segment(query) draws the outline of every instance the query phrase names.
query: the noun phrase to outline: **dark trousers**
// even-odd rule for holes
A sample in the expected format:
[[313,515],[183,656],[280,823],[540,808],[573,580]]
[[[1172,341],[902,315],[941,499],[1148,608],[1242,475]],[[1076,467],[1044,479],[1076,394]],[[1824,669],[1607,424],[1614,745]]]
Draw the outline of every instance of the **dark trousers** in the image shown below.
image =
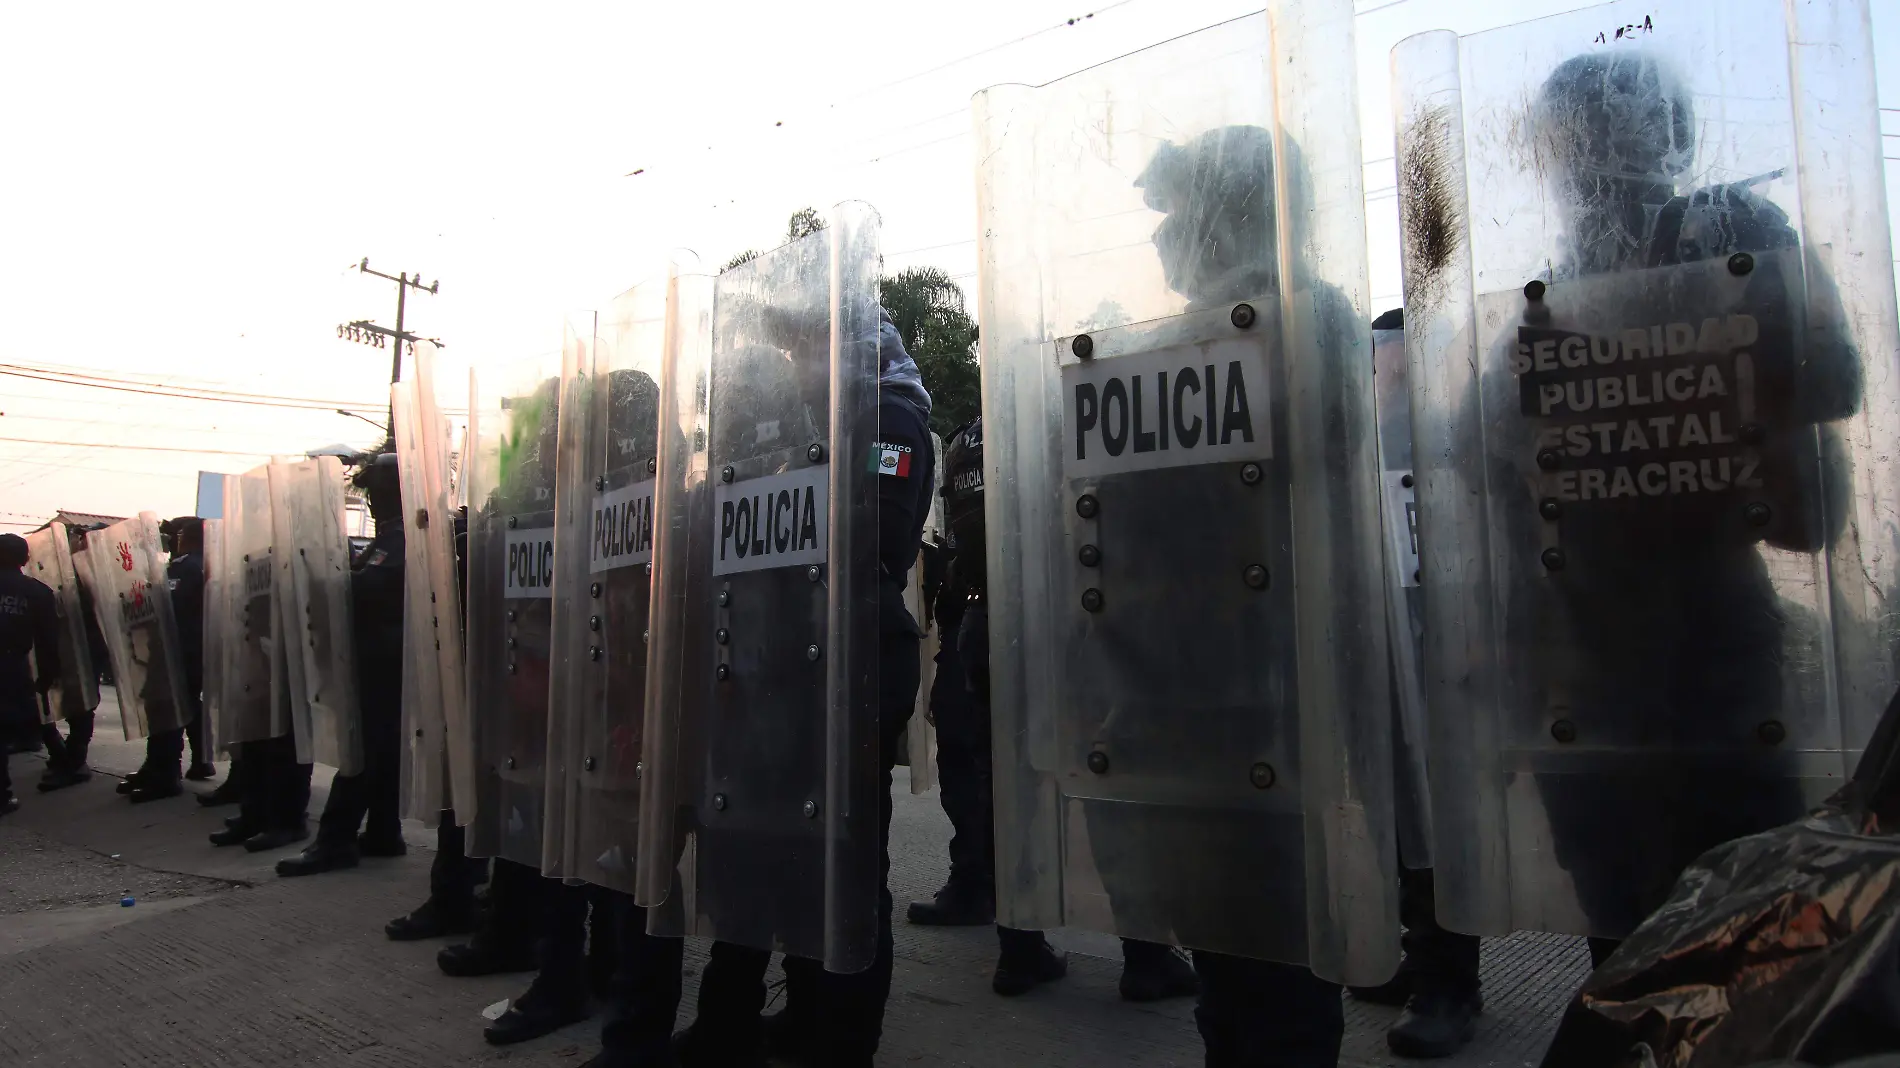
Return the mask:
[[546,930],[545,909],[549,888],[561,885],[543,878],[535,868],[497,857],[493,861],[488,908],[478,938],[497,946],[531,946]]
[[683,939],[651,936],[647,931],[647,910],[636,905],[631,896],[603,891],[596,903],[596,916],[604,903],[615,912],[614,932],[617,940],[616,967],[609,986],[609,1005],[601,1036],[606,1068],[664,1063],[670,1055],[671,1036],[683,994]]
[[[912,712],[920,677],[917,637],[894,631],[881,636],[879,665],[880,693],[879,709],[882,756],[881,824],[882,868],[879,890],[877,950],[870,968],[851,975],[827,972],[818,961],[791,957],[785,959],[787,1010],[813,1021],[820,1048],[819,1062],[835,1068],[870,1065],[881,1038],[882,1021],[893,972],[892,901],[888,886],[889,864],[888,840],[892,811],[890,793],[897,743]],[[764,979],[771,951],[716,942],[700,985],[698,1032],[740,1045],[757,1040],[765,997]]]
[[67,730],[63,737],[57,723],[42,724],[41,735],[46,750],[48,767],[75,770],[85,765],[94,729],[95,714],[89,711],[69,714],[65,719]]
[[266,740],[241,743],[241,758],[233,763],[233,776],[239,778],[240,817],[247,826],[260,830],[293,829],[301,827],[307,819],[312,765],[297,763],[294,737],[286,735]]
[[617,948],[612,936],[612,922],[604,908],[596,915],[590,940],[590,913],[596,897],[601,893],[592,887],[545,879],[539,893],[542,955],[539,972],[532,986],[537,996],[568,1004],[585,1002],[595,985],[596,967],[611,973],[611,963]]
[[367,835],[382,839],[400,839],[401,773],[404,758],[400,706],[366,699],[361,706],[362,722],[363,769],[358,775],[336,775],[319,823],[319,840],[341,844],[353,841],[359,829],[366,829]]
[[1405,929],[1402,935],[1404,958],[1400,969],[1412,978],[1414,991],[1446,993],[1462,996],[1475,995],[1480,987],[1479,968],[1480,939],[1476,936],[1449,932],[1436,922],[1433,874],[1430,869],[1401,869],[1401,919]]
[[937,758],[941,804],[954,829],[949,848],[951,887],[960,892],[979,892],[986,897],[993,896],[994,851],[991,734],[991,717],[988,702],[973,692],[959,647],[959,628],[963,614],[960,610],[953,616],[947,612],[940,622],[940,640],[930,701],[938,742]]
[[139,778],[153,782],[175,782],[182,777],[181,764],[189,735],[192,751],[195,755],[201,747],[200,735],[202,711],[197,692],[187,694],[188,716],[186,724],[180,727],[152,733],[147,737],[145,760],[137,773]]
[[474,908],[474,890],[483,880],[487,866],[485,861],[467,857],[465,829],[457,824],[453,810],[444,809],[440,814],[437,830],[437,851],[430,870],[430,898],[438,908],[463,915]]
[[1318,978],[1306,967],[1197,951],[1192,954],[1202,989],[1194,1015],[1205,1045],[1205,1068],[1336,1068],[1345,1029],[1341,986]]

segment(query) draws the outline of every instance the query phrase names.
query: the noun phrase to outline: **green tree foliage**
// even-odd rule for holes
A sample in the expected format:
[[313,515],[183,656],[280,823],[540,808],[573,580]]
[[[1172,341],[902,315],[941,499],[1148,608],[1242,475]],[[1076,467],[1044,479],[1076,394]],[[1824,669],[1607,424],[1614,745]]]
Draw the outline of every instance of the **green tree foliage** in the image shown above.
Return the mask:
[[945,271],[934,267],[916,267],[879,280],[879,297],[916,364],[932,397],[931,429],[943,436],[980,413],[980,374],[976,351],[979,329],[966,309],[963,291]]
[[819,214],[815,208],[807,207],[792,214],[788,222],[786,238],[788,242],[822,231],[827,227],[827,223]]

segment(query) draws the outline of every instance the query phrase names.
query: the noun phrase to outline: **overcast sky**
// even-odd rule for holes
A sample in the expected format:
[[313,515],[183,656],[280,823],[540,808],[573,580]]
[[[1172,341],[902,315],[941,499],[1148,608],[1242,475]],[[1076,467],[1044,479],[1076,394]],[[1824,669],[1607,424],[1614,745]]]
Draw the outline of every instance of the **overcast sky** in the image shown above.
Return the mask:
[[[393,320],[395,285],[357,274],[355,263],[441,280],[440,296],[411,295],[409,327],[477,363],[545,352],[558,346],[564,312],[596,306],[646,276],[669,248],[689,248],[714,267],[744,247],[771,245],[792,209],[862,198],[882,211],[887,269],[935,264],[958,276],[975,306],[974,210],[969,105],[973,92],[1004,81],[1035,84],[1258,8],[1260,0],[975,0],[933,5],[830,0],[799,5],[742,1],[722,4],[510,4],[336,3],[292,9],[276,5],[14,4],[0,14],[0,295],[0,363],[187,387],[341,402],[382,423],[390,353],[337,339],[335,325],[353,319]],[[0,374],[0,530],[36,525],[55,510],[191,512],[198,469],[232,471],[331,442],[367,447],[382,435],[364,422],[324,410],[185,400]],[[1440,27],[1468,33],[1592,5],[1556,0],[1359,0],[1358,69],[1375,310],[1398,303],[1387,55],[1403,36]],[[1899,0],[1875,0],[1883,102],[1900,108]]]

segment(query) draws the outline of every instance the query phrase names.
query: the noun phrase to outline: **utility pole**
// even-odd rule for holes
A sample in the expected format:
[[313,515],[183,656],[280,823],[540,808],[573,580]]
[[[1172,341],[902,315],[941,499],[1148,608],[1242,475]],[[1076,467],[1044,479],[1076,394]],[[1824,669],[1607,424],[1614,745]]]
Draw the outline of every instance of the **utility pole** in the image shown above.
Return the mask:
[[[404,342],[412,344],[423,339],[405,331],[406,295],[410,287],[434,295],[438,293],[439,280],[433,281],[429,287],[421,286],[419,273],[413,276],[403,272],[394,277],[370,268],[366,257],[357,265],[360,272],[398,283],[398,302],[394,330],[385,328],[366,320],[360,320],[337,326],[338,337],[384,348],[387,339],[395,339],[391,376],[391,384],[400,380],[400,363]],[[428,339],[440,345],[439,339]]]

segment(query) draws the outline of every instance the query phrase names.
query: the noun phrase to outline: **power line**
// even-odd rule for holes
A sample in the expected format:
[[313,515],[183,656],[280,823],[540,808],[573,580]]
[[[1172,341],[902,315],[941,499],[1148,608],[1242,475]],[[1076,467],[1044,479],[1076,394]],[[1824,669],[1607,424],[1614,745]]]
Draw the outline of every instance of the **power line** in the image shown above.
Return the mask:
[[192,392],[184,392],[181,387],[167,387],[154,383],[139,383],[135,380],[115,379],[14,364],[0,364],[0,374],[70,386],[94,388],[194,401],[229,403],[333,412],[337,407],[373,407],[375,402],[330,401],[192,387]]
[[[224,455],[250,457],[280,455],[289,455],[293,453],[268,450],[257,450],[247,451],[215,449],[123,444],[100,442],[72,442],[0,436],[0,442],[10,442],[61,447],[113,449],[117,450],[179,453],[199,455]],[[6,461],[0,458],[0,465]]]

